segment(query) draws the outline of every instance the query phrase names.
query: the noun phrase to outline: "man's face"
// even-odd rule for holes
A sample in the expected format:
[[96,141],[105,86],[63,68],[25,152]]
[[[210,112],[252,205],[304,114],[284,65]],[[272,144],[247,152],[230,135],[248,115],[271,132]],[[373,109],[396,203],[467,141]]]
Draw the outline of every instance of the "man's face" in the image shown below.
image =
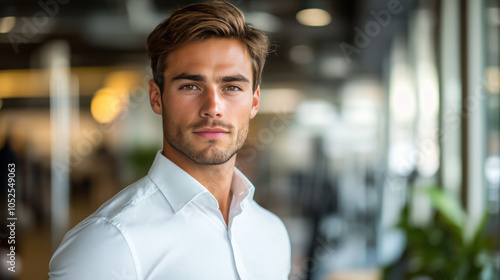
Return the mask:
[[225,163],[242,147],[248,135],[249,121],[258,112],[259,90],[252,92],[252,83],[253,79],[251,59],[245,45],[234,39],[212,38],[197,42],[192,42],[168,54],[164,78],[164,87],[161,102],[161,108],[155,108],[152,101],[153,108],[157,114],[161,112],[163,117],[164,145],[164,153],[179,157],[186,157],[199,164],[206,164],[213,165]]

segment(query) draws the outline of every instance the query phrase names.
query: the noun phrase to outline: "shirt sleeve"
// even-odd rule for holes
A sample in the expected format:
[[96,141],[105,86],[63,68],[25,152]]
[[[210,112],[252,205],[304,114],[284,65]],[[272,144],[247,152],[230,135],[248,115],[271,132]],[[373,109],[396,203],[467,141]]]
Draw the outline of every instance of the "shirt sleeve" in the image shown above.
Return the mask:
[[59,247],[54,254],[49,265],[49,276],[51,280],[67,279],[78,280],[82,279],[107,280],[134,280],[139,279],[135,265],[134,258],[126,239],[117,226],[104,219],[94,219],[76,227],[67,234]]
[[284,270],[284,274],[282,279],[288,279],[290,278],[291,270],[291,244],[288,232],[282,220],[278,218],[281,225],[281,229],[283,238],[281,239],[284,244],[282,245],[283,247],[285,264],[284,265],[285,269]]

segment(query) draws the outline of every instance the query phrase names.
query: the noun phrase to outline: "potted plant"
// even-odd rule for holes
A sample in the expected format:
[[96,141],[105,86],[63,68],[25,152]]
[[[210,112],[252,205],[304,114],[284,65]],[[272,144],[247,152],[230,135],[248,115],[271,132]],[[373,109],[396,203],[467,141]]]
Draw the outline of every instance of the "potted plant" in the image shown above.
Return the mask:
[[402,230],[406,237],[406,247],[400,259],[395,263],[390,265],[384,269],[384,279],[424,279],[443,280],[447,279],[460,280],[500,280],[499,252],[493,252],[494,238],[486,233],[488,214],[484,214],[479,225],[474,230],[468,226],[466,213],[459,202],[447,192],[437,187],[425,188],[423,195],[428,196],[435,211],[435,218],[425,226],[414,225],[409,218],[408,204],[402,211],[398,228]]

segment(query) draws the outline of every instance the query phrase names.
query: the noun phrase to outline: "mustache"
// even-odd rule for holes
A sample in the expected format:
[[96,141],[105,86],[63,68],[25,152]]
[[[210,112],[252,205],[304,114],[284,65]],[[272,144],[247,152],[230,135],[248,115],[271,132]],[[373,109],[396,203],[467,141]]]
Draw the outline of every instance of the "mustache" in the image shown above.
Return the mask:
[[223,128],[227,130],[231,130],[235,127],[234,126],[228,123],[226,123],[218,119],[214,119],[210,120],[209,119],[205,119],[200,121],[189,125],[188,128],[189,129],[195,130],[198,129],[205,127],[219,127]]

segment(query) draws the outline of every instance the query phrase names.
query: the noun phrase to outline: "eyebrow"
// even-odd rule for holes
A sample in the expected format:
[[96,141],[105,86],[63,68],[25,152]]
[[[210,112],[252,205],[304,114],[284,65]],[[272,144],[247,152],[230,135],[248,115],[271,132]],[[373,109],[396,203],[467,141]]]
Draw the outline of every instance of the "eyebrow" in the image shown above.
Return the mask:
[[[182,74],[176,76],[172,78],[172,81],[179,80],[190,80],[194,81],[205,82],[207,81],[206,77],[199,75],[182,73]],[[243,82],[250,83],[250,81],[244,76],[240,74],[235,74],[237,75],[226,76],[218,78],[217,79],[218,82]]]
[[219,79],[217,79],[221,81],[222,82],[243,82],[250,83],[250,82],[245,76],[241,75],[237,74],[239,75],[227,76],[223,77]]
[[179,80],[186,80],[199,81],[206,82],[206,78],[204,76],[198,75],[192,75],[183,73],[181,74],[176,76],[172,78],[172,81]]

